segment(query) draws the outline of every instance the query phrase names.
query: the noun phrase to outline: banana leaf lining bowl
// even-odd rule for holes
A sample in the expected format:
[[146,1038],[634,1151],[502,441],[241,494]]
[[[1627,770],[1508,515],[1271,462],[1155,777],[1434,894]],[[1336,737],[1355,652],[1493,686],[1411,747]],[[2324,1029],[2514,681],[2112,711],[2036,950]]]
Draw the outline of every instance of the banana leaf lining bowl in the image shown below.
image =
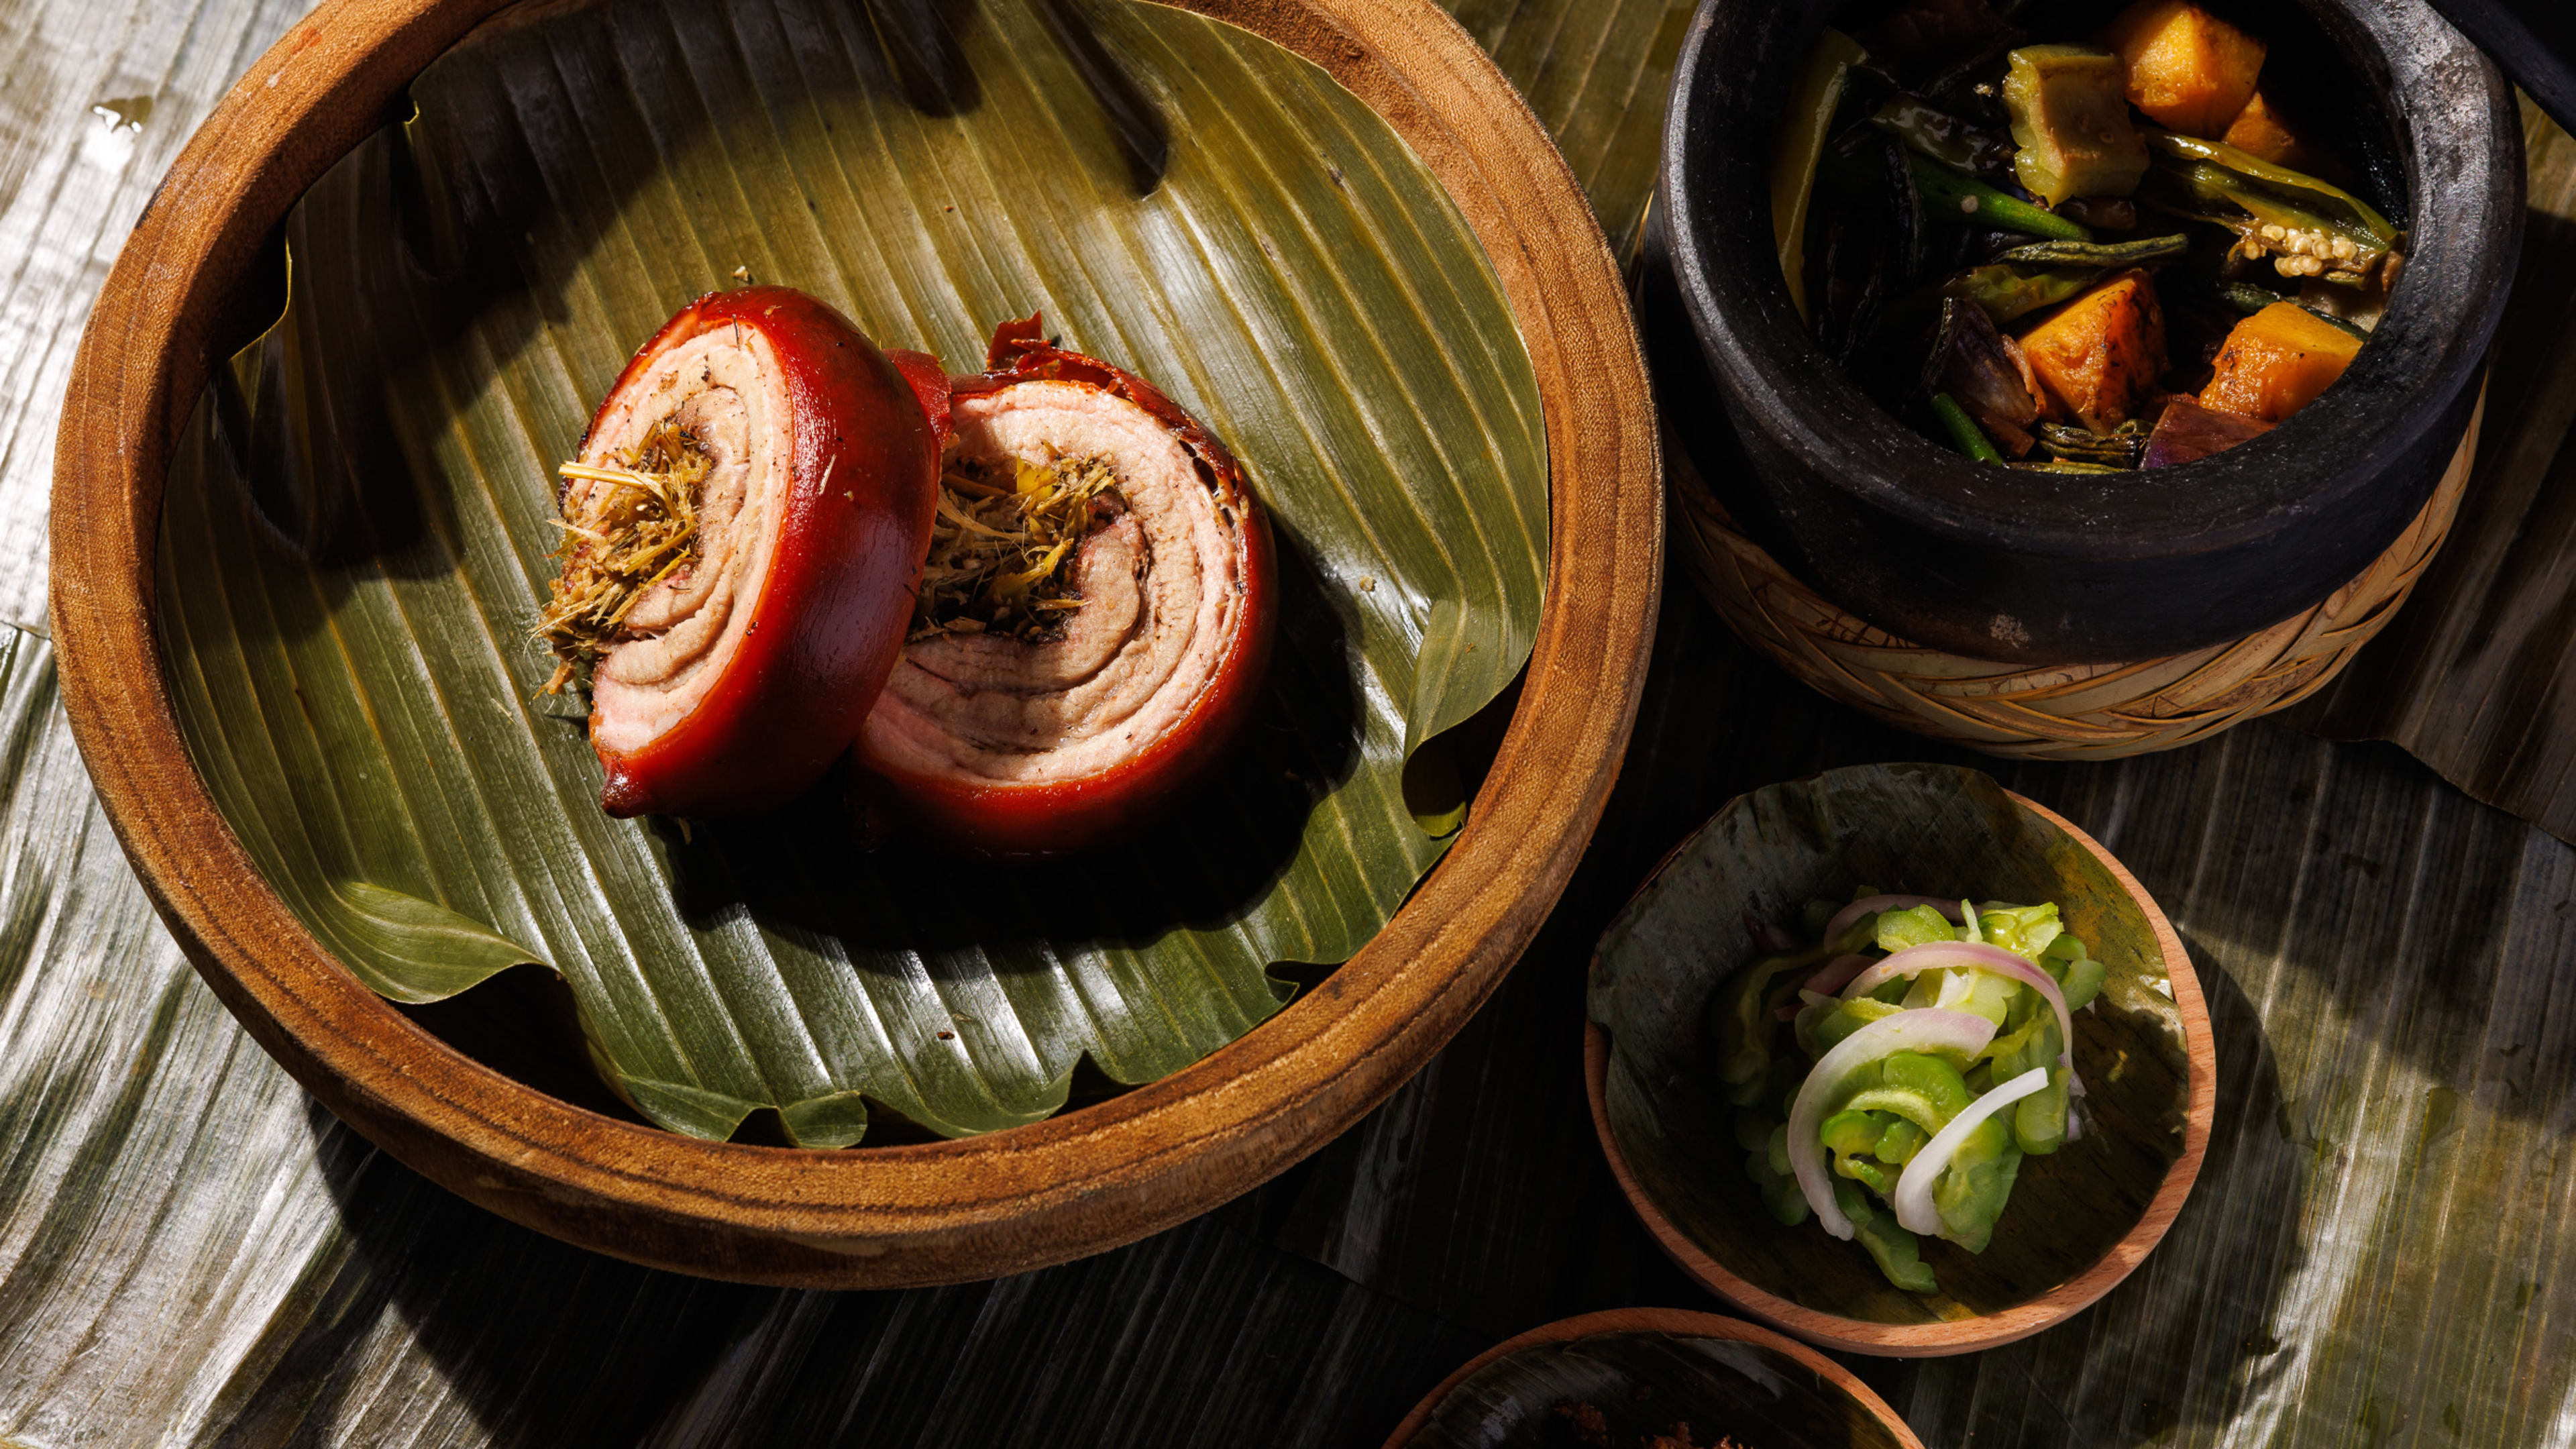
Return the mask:
[[1768,224],[1770,160],[1791,73],[1841,6],[1836,0],[1705,0],[1675,66],[1656,215],[1679,307],[1645,318],[1659,368],[1717,395],[1705,405],[1675,408],[1674,423],[1728,510],[1762,547],[1835,604],[1898,637],[1969,658],[2027,665],[2110,663],[2188,653],[2256,633],[2326,599],[2392,546],[2426,504],[2469,423],[2489,343],[2506,306],[2524,227],[2521,131],[2511,91],[2489,61],[2420,0],[2253,0],[2220,8],[2276,40],[2276,64],[2297,54],[2287,37],[2351,70],[2356,127],[2383,121],[2394,158],[2383,168],[2413,246],[2384,320],[2337,385],[2266,436],[2208,459],[2146,474],[2044,477],[1976,464],[1903,426],[1829,363],[1791,305]]
[[174,450],[240,324],[264,243],[314,182],[376,128],[413,78],[503,5],[493,0],[335,0],[295,27],[232,92],[179,159],[112,271],[86,335],[67,399],[53,505],[53,617],[68,713],[113,825],[174,936],[252,1034],[334,1112],[413,1167],[488,1209],[581,1245],[654,1266],[757,1282],[830,1287],[902,1286],[996,1276],[1107,1249],[1207,1209],[1296,1161],[1373,1106],[1463,1023],[1532,934],[1574,865],[1609,788],[1642,678],[1661,563],[1659,475],[1647,408],[1586,406],[1600,396],[1643,399],[1642,368],[1609,255],[1579,191],[1536,120],[1457,25],[1433,7],[1307,0],[1187,5],[1310,60],[1387,122],[1448,194],[1491,263],[1535,372],[1547,444],[1550,576],[1525,688],[1456,844],[1374,939],[1315,989],[1230,1046],[1113,1100],[979,1138],[843,1152],[697,1140],[582,1110],[461,1056],[359,981],[291,910],[215,802],[183,735],[155,616],[156,552]]
[[[1591,969],[1585,1051],[1587,1088],[1596,1129],[1617,1181],[1661,1247],[1701,1284],[1760,1319],[1829,1349],[1897,1356],[1940,1356],[1997,1347],[2052,1327],[2109,1292],[2146,1257],[2182,1208],[2205,1152],[2215,1110],[2216,1054],[2201,990],[2178,935],[2133,876],[2081,830],[1976,771],[1934,764],[1847,767],[1738,797],[1662,863],[1603,936]],[[1771,1219],[1745,1170],[1703,1016],[1721,980],[1757,954],[1745,920],[1784,921],[1807,900],[1845,900],[1862,884],[1876,890],[2058,904],[2068,928],[2108,967],[2101,997],[2075,1019],[2074,1065],[2086,1084],[2087,1134],[2047,1156],[2026,1158],[1992,1242],[1980,1256],[1928,1238],[1923,1249],[1941,1290],[1919,1296],[1889,1285],[1858,1243],[1834,1240],[1812,1219],[1790,1228]]]

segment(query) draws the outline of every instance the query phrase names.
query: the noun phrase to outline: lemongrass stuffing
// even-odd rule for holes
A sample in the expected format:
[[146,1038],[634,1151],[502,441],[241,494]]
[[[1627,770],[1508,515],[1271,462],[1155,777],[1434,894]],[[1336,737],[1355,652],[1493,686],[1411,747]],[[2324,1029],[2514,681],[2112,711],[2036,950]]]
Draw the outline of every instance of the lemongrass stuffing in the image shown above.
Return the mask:
[[649,430],[641,445],[610,467],[568,462],[557,470],[566,483],[556,558],[561,566],[533,632],[560,661],[544,689],[555,694],[578,679],[616,643],[624,620],[639,598],[698,557],[697,509],[713,461],[696,437],[667,417]]
[[943,475],[911,638],[917,640],[945,633],[1000,633],[1031,642],[1051,636],[1083,600],[1068,591],[1068,564],[1086,534],[1117,511],[1117,476],[1104,457],[1091,455],[1043,463],[958,461]]

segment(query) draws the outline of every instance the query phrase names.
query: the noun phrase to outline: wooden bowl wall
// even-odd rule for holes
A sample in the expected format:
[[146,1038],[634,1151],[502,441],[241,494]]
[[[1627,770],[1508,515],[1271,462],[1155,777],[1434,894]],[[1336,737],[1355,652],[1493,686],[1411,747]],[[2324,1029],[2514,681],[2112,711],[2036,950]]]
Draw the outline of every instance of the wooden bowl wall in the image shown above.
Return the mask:
[[[1812,1375],[1815,1395],[1839,1399],[1849,1443],[1886,1445],[1893,1449],[1922,1449],[1920,1439],[1881,1397],[1841,1365],[1807,1347],[1758,1326],[1710,1314],[1661,1308],[1633,1308],[1595,1312],[1546,1324],[1500,1343],[1456,1370],[1421,1401],[1389,1438],[1384,1449],[1399,1449],[1415,1440],[1452,1392],[1494,1362],[1529,1349],[1616,1334],[1655,1334],[1682,1339],[1709,1339],[1749,1345]],[[1726,1422],[1693,1420],[1694,1437],[1729,1434]],[[1783,1399],[1798,1393],[1802,1386],[1785,1383],[1773,1392]]]
[[1611,786],[1641,688],[1660,578],[1663,503],[1642,363],[1611,257],[1576,182],[1534,116],[1470,38],[1427,0],[1185,0],[1314,61],[1388,120],[1453,196],[1495,266],[1540,380],[1552,472],[1551,586],[1523,692],[1497,758],[1453,850],[1373,943],[1254,1033],[1172,1077],[1039,1124],[957,1142],[837,1152],[701,1142],[576,1109],[464,1058],[365,988],[322,948],[260,877],[194,771],[174,714],[152,623],[154,547],[171,451],[226,339],[228,316],[270,231],[325,169],[375,127],[412,77],[506,0],[327,0],[239,81],[183,153],[116,262],[85,334],[64,409],[52,510],[52,617],[67,712],[112,824],[164,919],[205,978],[266,1049],[340,1117],[411,1166],[477,1203],[542,1232],[643,1264],[746,1281],[806,1286],[886,1287],[990,1278],[1104,1250],[1203,1212],[1296,1162],[1382,1100],[1465,1022],[1536,930],[1577,862]]
[[[1994,1348],[2055,1326],[2111,1291],[2158,1244],[2189,1194],[2206,1149],[2215,1111],[2216,1055],[2204,999],[2183,944],[2142,885],[2097,842],[2051,811],[1985,781],[1946,805],[1938,822],[1860,823],[1862,860],[1783,847],[1784,870],[1742,871],[1701,845],[1727,812],[1668,856],[1603,938],[1602,958],[1620,950],[1683,963],[1658,981],[1622,980],[1615,1015],[1652,1013],[1655,1040],[1623,1042],[1603,1024],[1604,970],[1597,960],[1584,1044],[1587,1090],[1596,1130],[1616,1181],[1661,1248],[1703,1286],[1759,1319],[1832,1350],[1905,1357],[1942,1356]],[[1890,891],[1926,888],[1890,856],[1915,853],[1964,828],[1993,837],[1992,870],[1975,872],[1999,899],[2037,899],[2040,876],[2056,873],[2069,926],[2111,967],[2099,1004],[2076,1017],[2075,1060],[2089,1087],[2087,1137],[2025,1164],[1992,1245],[1977,1257],[1927,1238],[1923,1255],[1943,1279],[1942,1293],[1916,1296],[1888,1285],[1858,1244],[1833,1240],[1813,1220],[1788,1228],[1770,1218],[1746,1175],[1699,1022],[1707,991],[1742,958],[1713,943],[1738,941],[1735,913],[1716,903],[1688,920],[1650,920],[1658,894],[1711,895],[1761,911],[1850,891],[1855,869]],[[1854,801],[1830,799],[1833,776],[1881,768],[1973,776],[1952,766],[1859,767],[1738,799],[1728,813],[1772,795],[1758,821],[1739,821],[1739,835],[1769,840],[1789,831],[1805,844],[1852,844]],[[2017,846],[2043,848],[2058,859],[2041,867],[2016,866]]]

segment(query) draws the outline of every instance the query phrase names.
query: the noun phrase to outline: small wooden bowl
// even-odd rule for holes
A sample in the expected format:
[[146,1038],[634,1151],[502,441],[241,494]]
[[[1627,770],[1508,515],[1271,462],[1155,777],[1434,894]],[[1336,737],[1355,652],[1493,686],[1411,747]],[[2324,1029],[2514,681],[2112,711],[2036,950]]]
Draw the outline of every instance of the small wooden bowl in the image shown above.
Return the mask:
[[1550,450],[1552,586],[1511,728],[1455,848],[1369,947],[1264,1026],[1176,1075],[1075,1113],[973,1140],[839,1152],[703,1142],[586,1112],[466,1059],[367,989],[319,945],[256,870],[194,769],[175,718],[152,616],[155,543],[174,440],[201,394],[263,239],[328,166],[379,125],[410,79],[507,0],[325,0],[235,86],[178,160],[116,262],[86,331],[65,404],[52,506],[52,619],[69,719],[111,821],[167,925],[230,1010],[329,1109],[413,1168],[499,1214],[580,1245],[653,1266],[747,1281],[835,1288],[906,1286],[996,1277],[1108,1249],[1200,1213],[1280,1171],[1350,1125],[1420,1066],[1474,1012],[1538,927],[1573,869],[1613,782],[1641,688],[1661,577],[1662,495],[1641,357],[1607,245],[1563,159],[1508,82],[1456,23],[1425,0],[1184,0],[1312,60],[1387,119],[1448,189],[1493,261],[1538,375]]
[[[2215,1105],[2215,1050],[2202,993],[2178,935],[2135,878],[2083,831],[1976,772],[1949,766],[1858,766],[1740,796],[1659,866],[1604,936],[1594,961],[1585,1044],[1587,1089],[1598,1136],[1622,1192],[1664,1250],[1700,1283],[1754,1316],[1826,1348],[1894,1357],[1940,1356],[1995,1348],[2049,1328],[2096,1301],[2136,1268],[2181,1211],[2205,1152]],[[1888,1284],[1858,1245],[1834,1240],[1812,1221],[1787,1229],[1769,1217],[1748,1177],[1700,1024],[1709,991],[1754,952],[1742,936],[1741,913],[1772,921],[1805,899],[1846,897],[1862,881],[1879,888],[2058,903],[2070,928],[2111,968],[2097,1005],[2076,1017],[2076,1065],[2087,1086],[2089,1133],[2050,1156],[2025,1159],[2010,1205],[1983,1256],[1927,1238],[1923,1254],[1945,1285],[1938,1295],[1911,1295]],[[1905,772],[1921,804],[1898,823],[1857,810],[1852,781],[1866,772]],[[1755,835],[1772,843],[1768,859],[1747,863],[1740,847]],[[1909,879],[1905,863],[1931,860]]]
[[[1453,1392],[1498,1360],[1553,1346],[1570,1346],[1612,1335],[1659,1335],[1667,1338],[1709,1340],[1751,1347],[1773,1377],[1759,1384],[1760,1399],[1747,1398],[1762,1411],[1776,1412],[1785,1407],[1814,1408],[1854,1446],[1882,1446],[1886,1449],[1921,1449],[1921,1441],[1886,1402],[1845,1368],[1813,1350],[1756,1325],[1713,1315],[1672,1309],[1638,1308],[1602,1311],[1553,1322],[1514,1337],[1481,1354],[1450,1375],[1412,1410],[1385,1444],[1385,1449],[1401,1449],[1414,1441]],[[1690,1419],[1695,1439],[1735,1432],[1722,1417]],[[1699,1412],[1719,1416],[1727,1406],[1710,1404]],[[1749,1446],[1773,1441],[1755,1436],[1744,1440]],[[1795,1442],[1824,1444],[1826,1439],[1801,1439]],[[1535,1411],[1545,1414],[1553,1405],[1538,1405]]]

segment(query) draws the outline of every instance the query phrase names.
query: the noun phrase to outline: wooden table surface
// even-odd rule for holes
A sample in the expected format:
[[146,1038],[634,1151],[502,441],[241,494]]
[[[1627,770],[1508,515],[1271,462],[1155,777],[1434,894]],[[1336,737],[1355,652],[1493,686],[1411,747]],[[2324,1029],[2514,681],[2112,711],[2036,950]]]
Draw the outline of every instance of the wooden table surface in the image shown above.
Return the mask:
[[[1637,743],[1592,855],[1535,949],[1463,1035],[1385,1107],[1288,1176],[1200,1220],[1104,1257],[996,1283],[877,1295],[777,1292],[656,1275],[508,1226],[421,1181],[321,1113],[233,1024],[163,933],[104,825],[54,699],[44,622],[45,515],[59,400],[89,299],[164,167],[217,96],[302,10],[290,0],[0,0],[0,620],[20,623],[0,679],[0,1444],[1372,1445],[1451,1368],[1503,1338],[1563,1315],[1630,1304],[1725,1311],[1663,1260],[1618,1197],[1590,1130],[1581,1083],[1582,970],[1593,936],[1655,858],[1733,793],[1840,762],[1956,757],[1827,704],[1737,647],[1685,587],[1670,590]],[[2576,848],[2464,796],[2394,746],[2331,744],[2264,722],[2186,752],[2118,764],[1996,767],[1997,776],[2103,839],[2166,904],[2208,989],[2222,1067],[2218,1125],[2198,1190],[2166,1243],[2132,1281],[2065,1327],[2002,1351],[1920,1364],[1851,1360],[1931,1444],[2576,1444],[2576,1238]],[[1633,202],[1675,0],[1450,0],[1532,97],[1605,207]]]

